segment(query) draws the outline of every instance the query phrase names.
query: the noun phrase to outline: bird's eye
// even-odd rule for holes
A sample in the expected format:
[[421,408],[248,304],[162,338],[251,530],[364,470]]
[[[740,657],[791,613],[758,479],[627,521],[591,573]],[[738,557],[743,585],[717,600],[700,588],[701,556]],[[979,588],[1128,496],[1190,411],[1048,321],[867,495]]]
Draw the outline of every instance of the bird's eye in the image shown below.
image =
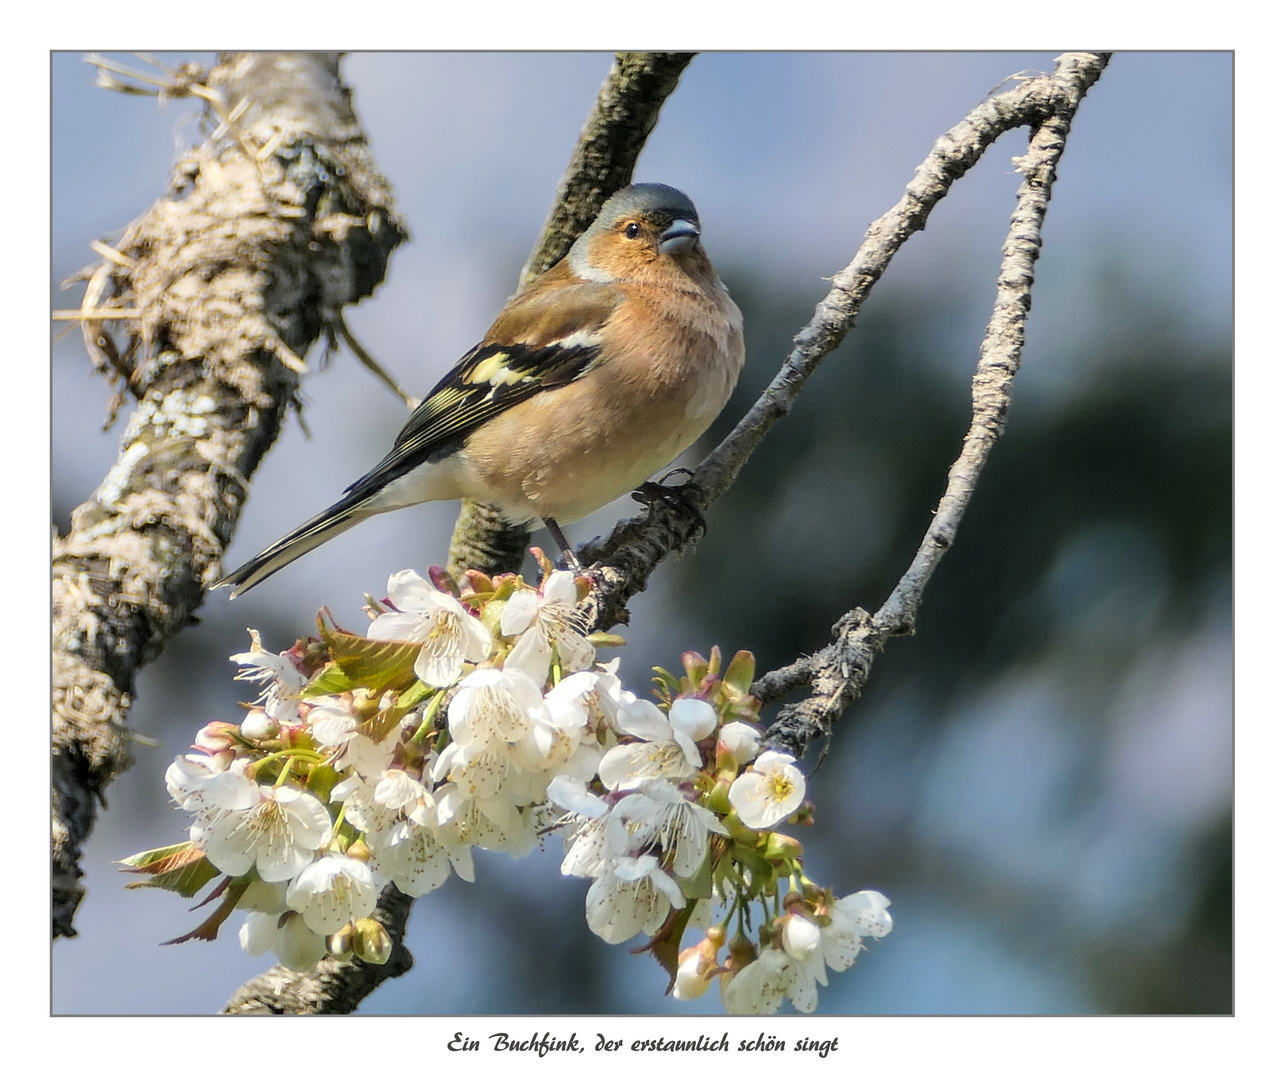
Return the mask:
[[626,238],[632,240],[637,238],[641,232],[641,228],[639,224],[635,222],[631,222],[624,228],[624,234]]

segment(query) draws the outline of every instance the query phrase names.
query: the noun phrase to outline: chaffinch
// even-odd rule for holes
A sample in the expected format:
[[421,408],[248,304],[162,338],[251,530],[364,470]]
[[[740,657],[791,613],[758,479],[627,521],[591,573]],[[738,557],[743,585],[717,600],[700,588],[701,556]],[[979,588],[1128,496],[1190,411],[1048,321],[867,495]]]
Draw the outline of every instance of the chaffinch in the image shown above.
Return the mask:
[[701,247],[698,215],[688,197],[672,187],[647,182],[617,191],[563,259],[507,303],[480,343],[466,354],[411,414],[386,458],[348,488],[339,501],[225,577],[218,585],[231,585],[236,596],[307,552],[372,515],[427,501],[469,498],[498,507],[511,524],[543,521],[566,554],[571,555],[557,522],[576,521],[642,483],[695,442],[727,403],[744,361],[742,317]]

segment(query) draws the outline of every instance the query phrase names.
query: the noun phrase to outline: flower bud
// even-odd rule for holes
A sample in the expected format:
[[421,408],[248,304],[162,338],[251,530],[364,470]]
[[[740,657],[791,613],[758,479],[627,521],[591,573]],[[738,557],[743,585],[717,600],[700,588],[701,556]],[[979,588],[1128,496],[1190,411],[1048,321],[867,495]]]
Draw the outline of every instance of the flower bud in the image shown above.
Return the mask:
[[309,971],[326,953],[326,940],[324,936],[311,930],[297,913],[290,911],[283,916],[272,946],[279,961],[285,966],[296,971]]
[[692,1000],[704,995],[709,987],[710,981],[705,975],[703,970],[707,965],[699,946],[694,946],[681,952],[672,993],[676,1000]]
[[381,923],[370,917],[356,920],[353,924],[352,952],[360,959],[370,964],[381,965],[385,964],[391,956],[392,948],[391,937]]
[[739,721],[735,721],[722,726],[719,731],[720,749],[725,747],[728,754],[737,766],[744,765],[756,758],[761,751],[761,736],[752,726]]
[[349,959],[353,954],[353,946],[355,934],[353,924],[349,923],[340,930],[330,936],[327,943],[327,949],[329,953],[339,959]]
[[717,962],[718,953],[726,937],[724,928],[717,925],[708,929],[705,938],[698,944],[679,953],[679,965],[675,975],[673,995],[677,1000],[691,1000],[701,996],[707,991],[714,976],[722,971]]
[[768,835],[763,853],[769,861],[777,862],[788,859],[793,860],[800,860],[803,856],[803,845],[795,838],[784,834],[773,832]]
[[234,750],[237,745],[234,733],[239,734],[239,729],[238,725],[222,721],[212,721],[199,730],[194,743],[195,747],[201,749],[214,756],[224,752]]
[[240,725],[240,733],[247,741],[256,742],[275,737],[280,731],[280,725],[262,709],[252,709]]

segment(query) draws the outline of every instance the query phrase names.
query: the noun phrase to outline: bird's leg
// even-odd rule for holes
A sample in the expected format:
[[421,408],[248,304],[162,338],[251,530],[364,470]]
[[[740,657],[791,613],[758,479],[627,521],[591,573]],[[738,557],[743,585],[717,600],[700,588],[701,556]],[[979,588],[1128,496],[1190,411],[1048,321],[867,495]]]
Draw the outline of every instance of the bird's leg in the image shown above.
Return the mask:
[[566,561],[566,565],[569,570],[576,572],[583,569],[556,520],[550,517],[544,517],[543,523],[559,547]]

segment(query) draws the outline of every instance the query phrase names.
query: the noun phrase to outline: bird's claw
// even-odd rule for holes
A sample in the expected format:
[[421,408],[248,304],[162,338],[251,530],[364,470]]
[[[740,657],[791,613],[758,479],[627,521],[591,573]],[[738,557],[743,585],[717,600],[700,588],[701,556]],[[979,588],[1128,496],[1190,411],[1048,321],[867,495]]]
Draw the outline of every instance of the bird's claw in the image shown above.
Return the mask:
[[689,478],[693,475],[689,469],[676,469],[665,475],[661,482],[647,481],[630,494],[634,500],[647,507],[649,518],[653,517],[657,504],[664,503],[677,510],[691,514],[701,535],[709,531],[704,515],[697,502],[697,495],[690,482],[672,486],[664,484],[663,480],[678,473],[686,473]]

